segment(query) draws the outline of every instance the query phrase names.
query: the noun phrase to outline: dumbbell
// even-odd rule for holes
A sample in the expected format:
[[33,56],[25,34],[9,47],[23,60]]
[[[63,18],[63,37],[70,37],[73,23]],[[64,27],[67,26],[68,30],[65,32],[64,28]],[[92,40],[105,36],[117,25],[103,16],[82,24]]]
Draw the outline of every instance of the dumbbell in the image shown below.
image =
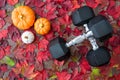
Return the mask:
[[[84,25],[85,27],[85,33],[82,33],[84,34],[78,36],[69,42],[67,44],[66,41],[65,41],[61,38],[56,38],[51,41],[49,45],[49,49],[51,54],[52,54],[53,58],[60,60],[62,60],[66,59],[66,56],[67,58],[69,54],[70,56],[70,52],[68,47],[69,47],[78,43],[82,43],[81,42],[85,40],[83,39],[89,39],[89,40],[93,47],[93,52],[92,50],[88,53],[96,53],[96,52],[98,53],[96,54],[97,56],[99,51],[101,54],[101,50],[102,50],[105,52],[105,55],[110,53],[106,53],[107,52],[106,49],[99,48],[94,37],[95,36],[96,38],[96,34],[93,33],[93,31],[97,31],[99,29],[94,25],[99,25],[98,23],[101,23],[101,21],[103,22],[102,25],[103,23],[105,27],[108,26],[106,27],[111,26],[106,24],[108,22],[103,20],[105,19],[103,19],[97,20],[97,23],[93,22],[92,21],[94,21],[95,18],[96,19],[98,17],[100,16],[98,16],[94,18],[93,20],[91,20],[91,24],[92,23],[95,23],[91,25],[93,26],[89,26],[88,28],[87,24]],[[72,18],[73,24],[77,25],[81,25],[85,23],[87,23],[89,24],[90,22],[88,21],[91,19],[94,17],[94,14],[91,8],[86,6],[84,7],[80,8],[82,9],[76,10],[79,12],[73,12]],[[109,61],[106,57],[107,60],[102,62],[101,63],[97,61],[99,63],[96,65],[94,65],[90,63],[91,60],[92,62],[91,57],[90,55],[87,59],[90,61],[87,61],[91,64],[89,65],[96,66],[102,65],[108,62]],[[90,12],[89,13],[87,17],[85,16],[79,17],[82,15],[83,15],[85,14],[80,12],[88,12],[86,13]],[[107,34],[104,33],[104,35],[98,34],[99,36],[98,38],[102,37]],[[109,28],[105,28],[107,32],[107,30]],[[75,16],[78,15],[78,17]],[[77,18],[81,17],[80,18],[80,19]],[[94,27],[96,28],[91,28]],[[102,55],[104,55],[103,53]],[[74,16],[76,17],[73,17]],[[94,29],[96,30],[93,30]]]
[[[51,41],[49,45],[49,50],[53,58],[57,59],[58,60],[64,60],[70,56],[70,51],[69,47],[80,42],[83,42],[79,40],[79,37],[81,38],[85,38],[85,34],[84,34],[82,35],[81,35],[72,40],[72,41],[69,42],[71,43],[66,43],[66,42],[63,38],[59,37],[56,38]],[[89,6],[85,6],[77,10],[81,10],[77,12],[74,13],[77,15],[73,15],[74,18],[73,19],[75,20],[71,20],[75,22],[72,22],[76,24],[74,25],[80,25],[81,24],[88,23],[90,19],[93,19],[91,18],[95,17],[95,15],[92,9],[93,8],[87,7]],[[84,13],[89,13],[86,15],[84,15]],[[83,40],[85,39],[80,39]],[[80,14],[82,15],[79,15]],[[78,22],[79,21],[81,22]],[[71,45],[68,45],[69,44]]]
[[[80,13],[83,11],[83,7],[82,9],[81,8],[77,9],[74,13],[73,11],[72,18],[73,23],[75,26],[79,26],[84,25],[85,29],[86,34],[87,33],[91,32],[91,36],[90,34],[88,38],[87,36],[87,38],[90,42],[92,46],[92,49],[87,53],[86,57],[88,61],[88,63],[92,66],[101,66],[106,64],[109,63],[111,57],[110,54],[107,49],[103,47],[99,47],[96,42],[96,40],[103,41],[111,37],[112,33],[112,28],[111,26],[107,20],[104,16],[99,15],[95,17],[90,20],[89,20],[88,24],[81,24],[81,22],[84,23],[81,21],[81,17],[82,18],[84,14]],[[76,18],[76,17],[73,16],[80,16]],[[80,14],[77,14],[78,13]]]

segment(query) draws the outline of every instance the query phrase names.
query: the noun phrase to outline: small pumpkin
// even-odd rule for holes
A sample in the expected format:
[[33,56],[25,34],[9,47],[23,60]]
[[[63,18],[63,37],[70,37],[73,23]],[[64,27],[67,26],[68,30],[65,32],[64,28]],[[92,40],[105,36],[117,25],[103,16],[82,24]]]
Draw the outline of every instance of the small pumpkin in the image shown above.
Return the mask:
[[34,24],[34,30],[39,34],[43,35],[47,34],[50,30],[51,29],[50,25],[50,21],[48,19],[44,18],[39,18],[39,20],[38,18]]
[[27,44],[29,44],[33,42],[35,38],[34,34],[30,31],[27,31],[23,32],[23,33],[21,37],[23,42]]
[[23,30],[28,29],[34,24],[35,18],[35,13],[34,12],[30,7],[26,6],[20,6],[16,8],[12,11],[12,20],[14,25],[19,29]]

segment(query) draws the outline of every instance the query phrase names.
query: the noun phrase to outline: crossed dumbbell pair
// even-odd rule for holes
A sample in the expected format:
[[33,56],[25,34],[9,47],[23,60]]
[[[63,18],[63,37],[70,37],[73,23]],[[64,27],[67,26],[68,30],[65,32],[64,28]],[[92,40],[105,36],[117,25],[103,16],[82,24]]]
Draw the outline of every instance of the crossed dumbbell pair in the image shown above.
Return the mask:
[[68,47],[70,47],[71,46],[82,42],[86,39],[88,39],[89,40],[91,45],[92,45],[92,49],[87,53],[86,58],[87,59],[89,64],[92,66],[101,66],[109,63],[111,57],[109,52],[105,47],[101,46],[99,47],[96,41],[97,40],[102,42],[103,41],[111,37],[112,35],[112,27],[108,21],[105,17],[101,15],[95,16],[94,12],[93,12],[92,8],[91,8],[87,6],[83,6],[72,13],[72,21],[75,26],[79,26],[83,25],[85,29],[85,32],[81,35],[78,36],[69,42],[67,44],[66,42],[63,38],[59,37],[56,38],[52,40],[51,41],[49,45],[49,49],[52,56],[54,58],[58,60],[64,60],[70,56],[70,51]]

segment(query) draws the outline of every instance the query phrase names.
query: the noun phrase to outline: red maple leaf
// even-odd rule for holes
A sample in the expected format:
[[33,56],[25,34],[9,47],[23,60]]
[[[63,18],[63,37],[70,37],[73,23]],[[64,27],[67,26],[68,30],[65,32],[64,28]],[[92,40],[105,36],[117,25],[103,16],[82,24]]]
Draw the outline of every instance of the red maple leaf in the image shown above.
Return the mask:
[[0,0],[0,7],[4,7],[5,5],[6,0]]
[[99,5],[100,5],[101,8],[104,8],[106,6],[108,6],[106,5],[110,2],[107,0],[95,0],[95,2]]
[[49,33],[44,36],[48,41],[52,40],[55,36],[53,31],[50,31]]
[[6,38],[8,33],[8,30],[1,30],[0,33],[0,41],[2,38]]
[[81,34],[82,32],[82,30],[79,30],[76,26],[76,29],[75,27],[72,33],[74,36],[77,36]]
[[73,0],[72,3],[73,4],[72,11],[73,11],[78,8],[80,8],[81,5],[80,5],[83,1],[81,0],[80,0],[80,4],[79,5],[79,1],[77,0]]
[[91,71],[91,69],[90,65],[89,65],[87,60],[84,58],[80,59],[82,60],[80,63],[81,72],[82,74],[86,74],[88,72],[86,71]]
[[0,17],[2,18],[6,17],[6,11],[3,9],[1,9],[0,12]]
[[120,45],[116,46],[118,47],[113,48],[113,52],[117,55],[120,54]]
[[77,63],[72,61],[70,63],[69,61],[68,68],[71,68],[73,70],[77,67]]
[[42,72],[41,70],[35,78],[35,80],[46,80],[48,76],[47,71],[46,70],[42,70]]
[[14,55],[17,59],[24,59],[23,53],[24,55],[25,51],[25,50],[21,48],[17,48],[16,50],[15,48]]
[[0,48],[0,59],[2,59],[5,55],[5,51],[1,46]]
[[21,37],[20,33],[17,28],[13,25],[10,25],[8,28],[9,36],[11,40],[16,41],[20,39]]
[[34,72],[34,65],[30,65],[30,66],[25,67],[25,72],[24,70],[23,74],[26,78],[31,79],[35,78],[39,73],[40,72]]
[[64,62],[64,60],[62,61],[54,60],[54,64],[56,64],[58,66],[63,66]]
[[6,64],[2,64],[1,66],[0,64],[0,69],[3,73],[7,71],[8,69]]
[[72,24],[71,23],[71,19],[69,15],[67,13],[65,16],[58,18],[58,20],[61,24],[66,25]]
[[119,63],[120,59],[120,55],[116,54],[118,55],[114,54],[113,54],[110,61],[110,65],[108,66],[113,67],[114,65],[118,65],[120,68],[120,61]]
[[54,21],[51,25],[52,25],[52,30],[58,32],[60,32],[60,24],[58,22]]
[[5,23],[4,19],[0,18],[0,28],[2,28],[5,24]]
[[63,72],[58,72],[56,73],[58,80],[70,80],[71,76],[72,75],[65,71],[61,71]]
[[[40,8],[44,6],[45,4],[46,3],[41,0],[35,0],[35,3],[34,1],[35,6]],[[30,1],[31,0],[29,0],[29,1]]]
[[4,47],[5,53],[7,55],[9,55],[10,54],[11,46],[6,46],[8,47]]
[[114,47],[118,46],[119,43],[120,45],[120,37],[118,36],[113,36],[109,39],[108,43],[110,46],[114,48]]
[[118,20],[117,23],[119,26],[120,28],[120,20]]
[[79,46],[78,49],[79,49],[79,53],[83,55],[84,56],[87,54],[88,50],[89,49],[85,46]]
[[29,52],[33,53],[34,52],[36,47],[35,44],[30,44],[26,45],[26,47],[25,52]]
[[47,42],[49,41],[44,38],[43,38],[39,41],[38,45],[38,49],[42,49],[47,50],[49,42]]
[[14,5],[18,3],[18,0],[7,0],[7,2],[8,4],[13,6]]
[[42,52],[38,52],[37,55],[37,60],[41,63],[44,61],[48,60],[50,56],[50,53],[47,51],[40,51]]
[[66,25],[64,32],[63,31],[62,36],[63,34],[67,34],[68,36],[71,35],[72,31],[71,27],[68,25],[67,27]]
[[96,0],[85,0],[85,1],[88,7],[89,6],[93,8],[96,8],[98,5],[99,4],[94,1]]

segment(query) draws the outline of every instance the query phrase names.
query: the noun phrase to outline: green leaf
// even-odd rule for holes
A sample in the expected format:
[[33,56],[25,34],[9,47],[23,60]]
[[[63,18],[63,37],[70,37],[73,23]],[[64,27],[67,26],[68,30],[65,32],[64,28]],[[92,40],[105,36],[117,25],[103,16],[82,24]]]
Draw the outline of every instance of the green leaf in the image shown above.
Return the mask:
[[93,67],[92,72],[91,74],[96,76],[100,76],[100,69],[96,68],[94,68]]
[[3,60],[4,60],[5,64],[6,64],[10,66],[14,66],[15,65],[15,61],[9,57],[7,56],[5,56]]
[[17,5],[16,3],[14,7],[16,8],[20,6],[23,6],[25,4],[23,3],[17,3]]
[[58,78],[57,77],[55,74],[53,75],[48,79],[51,80]]

